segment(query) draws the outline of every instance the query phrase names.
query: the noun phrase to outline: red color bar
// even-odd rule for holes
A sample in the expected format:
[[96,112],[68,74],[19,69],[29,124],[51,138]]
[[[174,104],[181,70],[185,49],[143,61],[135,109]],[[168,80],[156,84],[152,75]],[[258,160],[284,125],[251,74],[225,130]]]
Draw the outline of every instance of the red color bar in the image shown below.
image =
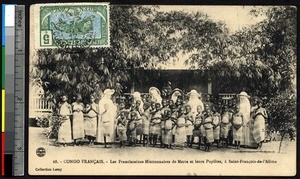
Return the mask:
[[1,146],[1,175],[4,176],[5,174],[5,169],[4,166],[5,168],[4,164],[5,163],[4,160],[5,162],[4,157],[5,146],[4,148],[5,144],[5,137],[4,132],[1,132],[1,142],[2,140],[1,144],[2,148]]

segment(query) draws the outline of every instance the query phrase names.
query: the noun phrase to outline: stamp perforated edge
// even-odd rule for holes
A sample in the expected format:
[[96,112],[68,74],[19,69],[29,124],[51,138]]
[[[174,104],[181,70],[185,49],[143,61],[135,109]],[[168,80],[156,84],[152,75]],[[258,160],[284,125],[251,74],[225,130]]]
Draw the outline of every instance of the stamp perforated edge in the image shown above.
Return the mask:
[[40,10],[39,10],[41,6],[54,6],[83,5],[106,5],[107,7],[107,35],[108,43],[105,45],[91,45],[87,48],[103,48],[110,47],[110,31],[110,4],[109,2],[91,3],[82,3],[79,2],[75,3],[56,3],[38,4],[34,4],[30,6],[30,16],[31,14],[30,21],[30,49],[43,49],[60,48],[55,46],[44,47],[40,45],[40,23],[39,25],[40,19]]

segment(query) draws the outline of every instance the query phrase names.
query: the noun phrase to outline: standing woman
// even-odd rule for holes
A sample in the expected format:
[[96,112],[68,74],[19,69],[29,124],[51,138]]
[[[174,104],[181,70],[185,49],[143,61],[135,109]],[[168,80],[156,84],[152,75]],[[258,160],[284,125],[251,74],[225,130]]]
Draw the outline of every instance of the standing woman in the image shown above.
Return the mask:
[[258,145],[258,149],[260,149],[262,146],[262,142],[264,141],[265,137],[265,121],[268,117],[267,118],[267,113],[265,109],[262,106],[262,102],[259,98],[259,100],[257,100],[257,109],[254,110],[253,115],[254,122],[253,131],[253,136],[255,141]]
[[86,111],[85,109],[86,114],[85,127],[85,133],[86,137],[89,141],[89,144],[92,145],[93,145],[96,137],[97,125],[99,111],[99,107],[95,102],[95,98],[92,94],[90,97],[90,103],[86,105]]
[[251,97],[245,92],[240,92],[242,93],[238,94],[239,98],[239,105],[240,111],[243,115],[244,119],[244,123],[242,127],[242,138],[240,142],[240,145],[247,147],[255,147],[256,145],[256,143],[254,141],[253,136],[250,129],[252,121],[250,115],[251,111],[251,107],[249,99]]
[[61,119],[60,126],[58,132],[58,138],[57,142],[64,145],[64,146],[67,144],[72,142],[72,135],[71,126],[70,115],[72,115],[72,109],[71,105],[67,102],[68,99],[66,95],[63,95],[62,98],[62,102],[59,106],[58,111],[58,113]]
[[115,91],[116,90],[110,89],[106,89],[104,92],[103,98],[99,101],[99,116],[100,114],[98,125],[97,133],[97,137],[96,138],[97,142],[103,143],[104,141],[104,147],[106,148],[108,143],[112,143],[114,140],[115,136],[116,124],[115,119],[116,121],[116,116],[117,108],[113,102],[111,98]]
[[85,135],[84,134],[84,119],[83,115],[84,105],[81,101],[82,101],[82,98],[80,94],[77,94],[76,99],[76,101],[72,103],[73,115],[73,139],[75,144],[78,145],[79,145],[78,140],[83,139]]

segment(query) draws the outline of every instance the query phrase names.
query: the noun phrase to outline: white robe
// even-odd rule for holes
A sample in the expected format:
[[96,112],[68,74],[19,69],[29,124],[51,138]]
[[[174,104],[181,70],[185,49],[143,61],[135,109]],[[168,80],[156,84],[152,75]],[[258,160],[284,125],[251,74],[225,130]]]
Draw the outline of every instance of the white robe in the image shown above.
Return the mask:
[[202,101],[199,99],[197,95],[190,95],[190,96],[189,100],[187,104],[191,106],[191,111],[194,118],[196,117],[197,111],[197,107],[200,106],[201,106],[203,112],[204,108],[204,106]]
[[162,97],[158,94],[151,94],[151,100],[156,103],[160,103],[158,104],[162,105]]
[[244,118],[243,133],[241,143],[240,145],[249,146],[247,147],[252,147],[254,141],[253,136],[250,129],[252,124],[251,117],[250,118],[251,107],[250,102],[246,96],[240,96],[240,112],[243,113]]
[[115,138],[116,128],[116,116],[117,108],[113,102],[110,98],[110,96],[104,96],[99,102],[99,113],[100,115],[98,121],[99,119],[97,130],[97,134],[96,141],[102,143],[104,142],[104,139],[103,134],[107,134],[106,138],[106,142],[114,142]]

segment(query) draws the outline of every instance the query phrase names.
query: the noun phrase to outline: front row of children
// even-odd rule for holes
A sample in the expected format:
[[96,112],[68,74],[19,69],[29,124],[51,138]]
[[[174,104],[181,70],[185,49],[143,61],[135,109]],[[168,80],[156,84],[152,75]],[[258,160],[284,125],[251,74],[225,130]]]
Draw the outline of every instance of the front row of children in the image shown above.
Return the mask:
[[117,133],[120,147],[124,147],[127,140],[128,140],[130,146],[136,146],[138,143],[147,146],[156,147],[159,142],[161,148],[168,148],[172,149],[176,148],[183,149],[185,146],[191,148],[195,142],[198,144],[197,149],[199,149],[203,142],[204,146],[204,151],[209,151],[213,143],[216,143],[218,148],[221,141],[224,147],[228,147],[228,141],[229,131],[232,127],[233,135],[233,139],[235,142],[235,147],[238,148],[242,137],[243,115],[239,111],[238,105],[235,112],[224,105],[221,115],[216,109],[210,109],[209,105],[205,104],[203,110],[201,105],[197,106],[197,114],[192,114],[190,105],[183,105],[179,102],[171,105],[168,105],[166,101],[162,101],[162,108],[160,103],[153,103],[145,110],[140,107],[140,101],[136,101],[129,109],[125,109],[125,105],[121,103],[118,113],[117,120]]

